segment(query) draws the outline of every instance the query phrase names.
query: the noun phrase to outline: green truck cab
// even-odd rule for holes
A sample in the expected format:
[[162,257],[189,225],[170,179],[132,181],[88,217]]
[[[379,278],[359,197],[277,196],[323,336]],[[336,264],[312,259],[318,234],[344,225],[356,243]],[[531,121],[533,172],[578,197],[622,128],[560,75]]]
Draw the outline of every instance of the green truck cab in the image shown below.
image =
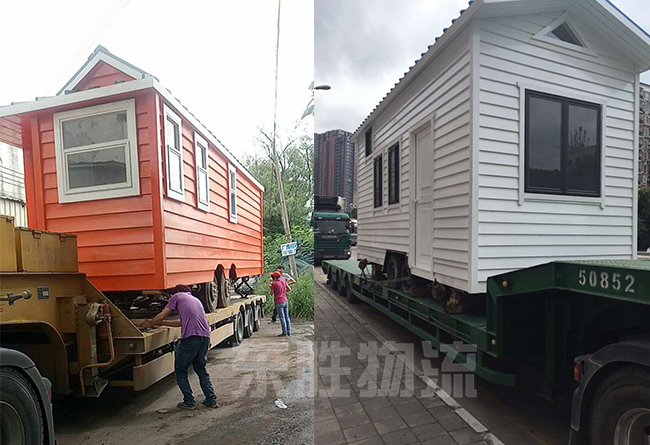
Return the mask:
[[312,224],[314,231],[314,255],[315,265],[319,265],[322,260],[339,259],[349,259],[351,254],[351,223],[349,215],[341,210],[345,208],[344,198],[327,196],[315,196],[315,209],[312,215]]

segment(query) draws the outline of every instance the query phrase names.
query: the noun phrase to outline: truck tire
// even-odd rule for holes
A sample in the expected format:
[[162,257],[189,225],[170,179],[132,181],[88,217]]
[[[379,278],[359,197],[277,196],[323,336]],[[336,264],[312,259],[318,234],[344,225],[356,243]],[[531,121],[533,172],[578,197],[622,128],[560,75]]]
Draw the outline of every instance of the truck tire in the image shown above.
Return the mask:
[[0,367],[0,386],[2,390],[0,394],[0,442],[4,445],[24,444],[29,445],[39,445],[43,443],[44,437],[44,415],[37,395],[28,379],[18,370],[8,367]]
[[407,261],[403,261],[402,266],[401,272],[400,274],[402,278],[408,278],[408,280],[403,281],[399,283],[401,288],[401,291],[407,294],[410,294],[413,283],[413,278],[411,275],[410,268]]
[[650,370],[641,366],[625,366],[611,372],[600,384],[597,389],[591,406],[589,430],[592,445],[627,445],[647,443],[650,438]]
[[[402,277],[402,272],[403,268],[404,258],[402,255],[394,254],[388,258],[386,273],[386,276],[388,280],[398,279]],[[394,283],[388,284],[388,287],[395,289],[401,288],[401,282]]]
[[246,338],[251,338],[253,334],[254,318],[252,307],[248,306],[247,306],[245,310],[245,314],[246,324],[245,322],[243,337]]
[[235,316],[234,324],[233,327],[234,331],[233,335],[229,338],[229,342],[230,346],[234,347],[238,346],[242,343],[244,332],[244,320],[239,310]]
[[337,280],[338,277],[336,272],[330,269],[331,274],[330,283],[331,289],[338,292],[339,284]]
[[201,285],[199,293],[199,299],[202,303],[204,307],[205,313],[210,313],[214,311],[218,308],[218,285],[214,282],[210,282]]
[[345,279],[345,283],[346,297],[349,303],[351,304],[355,304],[360,300],[354,294],[352,290],[351,283],[349,277],[350,276],[346,274]]
[[227,284],[227,279],[223,270],[222,270],[217,273],[216,281],[217,291],[218,291],[217,298],[217,308],[227,308],[230,304],[230,296]]
[[262,306],[258,304],[257,303],[254,307],[254,311],[255,319],[253,326],[253,331],[255,332],[259,331],[261,327],[262,315]]
[[345,296],[347,295],[345,283],[344,281],[342,272],[339,272],[338,277],[337,284],[338,282],[338,292],[340,296]]

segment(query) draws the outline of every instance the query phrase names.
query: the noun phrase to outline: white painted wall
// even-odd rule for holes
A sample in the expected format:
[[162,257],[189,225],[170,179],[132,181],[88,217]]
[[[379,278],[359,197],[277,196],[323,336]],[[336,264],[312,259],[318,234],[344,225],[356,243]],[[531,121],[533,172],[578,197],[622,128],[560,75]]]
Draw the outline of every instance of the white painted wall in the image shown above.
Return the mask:
[[[597,54],[597,57],[537,40],[531,38],[559,17],[561,12],[528,16],[487,19],[478,22],[480,49],[478,172],[478,208],[477,291],[485,291],[485,281],[489,276],[559,259],[630,258],[634,257],[634,208],[636,155],[635,150],[635,75],[633,66],[605,40],[593,32],[588,24],[583,22],[578,14],[572,17]],[[544,92],[604,104],[604,198],[601,205],[582,198],[573,198],[571,202],[533,201],[546,195],[526,195],[522,193],[520,143],[523,127],[520,96],[524,92],[517,86],[518,82]]]
[[[561,12],[476,20],[459,33],[383,111],[371,121],[374,137],[373,154],[366,159],[364,134],[358,135],[359,256],[382,264],[387,250],[409,253],[412,223],[409,212],[413,197],[410,192],[409,136],[414,127],[434,113],[434,161],[431,168],[434,184],[434,216],[431,225],[434,235],[434,272],[416,274],[472,293],[484,292],[487,278],[494,275],[559,259],[628,259],[636,257],[636,171],[637,147],[635,131],[637,74],[631,62],[596,31],[579,4],[573,11],[572,19],[589,43],[594,54],[572,50],[534,39],[534,35],[561,16]],[[563,202],[546,195],[523,194],[523,102],[520,98],[526,88],[602,104],[604,120],[602,195],[601,199],[564,197]],[[388,206],[387,149],[397,141],[401,142],[401,199],[398,205]],[[383,157],[384,206],[373,209],[373,159],[381,153]]]
[[0,214],[4,215],[15,216],[15,226],[27,226],[27,219],[25,203],[25,196],[24,169],[22,149],[0,142]]
[[[411,223],[409,215],[412,198],[410,191],[409,132],[423,120],[428,118],[436,111],[434,122],[434,163],[431,167],[435,190],[434,199],[434,268],[433,273],[420,275],[430,279],[437,278],[442,282],[463,289],[467,288],[469,281],[469,193],[470,145],[469,134],[470,112],[470,60],[469,51],[470,33],[467,29],[458,34],[436,58],[435,62],[426,68],[413,81],[373,123],[374,146],[372,155],[366,158],[364,134],[360,136],[358,169],[359,225],[358,242],[359,256],[382,264],[386,250],[408,253]],[[401,193],[399,204],[388,205],[388,168],[387,149],[400,141],[401,157],[400,171]],[[383,155],[383,207],[375,209],[373,205],[373,160],[378,155]]]

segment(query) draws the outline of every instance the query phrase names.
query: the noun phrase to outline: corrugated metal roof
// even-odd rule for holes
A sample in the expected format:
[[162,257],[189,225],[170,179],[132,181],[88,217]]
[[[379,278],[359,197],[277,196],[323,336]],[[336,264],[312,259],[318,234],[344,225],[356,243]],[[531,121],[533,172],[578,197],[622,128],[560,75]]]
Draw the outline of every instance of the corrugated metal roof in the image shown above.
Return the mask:
[[[468,9],[461,9],[458,18],[452,19],[451,26],[448,28],[443,28],[442,35],[436,37],[434,43],[428,46],[426,51],[422,53],[420,58],[414,61],[414,65],[410,66],[408,71],[405,72],[403,76],[399,78],[397,82],[375,107],[372,111],[352,133],[354,137],[354,135],[368,120],[377,109],[390,95],[393,91],[399,84],[436,44],[439,40],[456,22],[465,12]],[[470,0],[467,6],[471,6],[474,2],[474,0]]]

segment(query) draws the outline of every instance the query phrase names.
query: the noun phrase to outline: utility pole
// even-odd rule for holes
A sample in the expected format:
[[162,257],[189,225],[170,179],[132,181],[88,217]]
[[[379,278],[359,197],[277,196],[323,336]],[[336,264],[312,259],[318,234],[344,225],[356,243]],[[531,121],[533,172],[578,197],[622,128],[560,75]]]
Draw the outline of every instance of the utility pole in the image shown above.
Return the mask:
[[[281,217],[284,229],[286,242],[291,243],[292,239],[285,198],[281,173],[276,148],[277,113],[278,79],[279,53],[280,31],[281,0],[278,0],[277,36],[276,45],[275,84],[275,93],[274,110],[273,129],[272,148],[274,168],[276,173],[276,177],[278,182],[278,189],[280,200],[280,205]],[[297,269],[294,255],[289,255],[291,274],[297,281]]]

